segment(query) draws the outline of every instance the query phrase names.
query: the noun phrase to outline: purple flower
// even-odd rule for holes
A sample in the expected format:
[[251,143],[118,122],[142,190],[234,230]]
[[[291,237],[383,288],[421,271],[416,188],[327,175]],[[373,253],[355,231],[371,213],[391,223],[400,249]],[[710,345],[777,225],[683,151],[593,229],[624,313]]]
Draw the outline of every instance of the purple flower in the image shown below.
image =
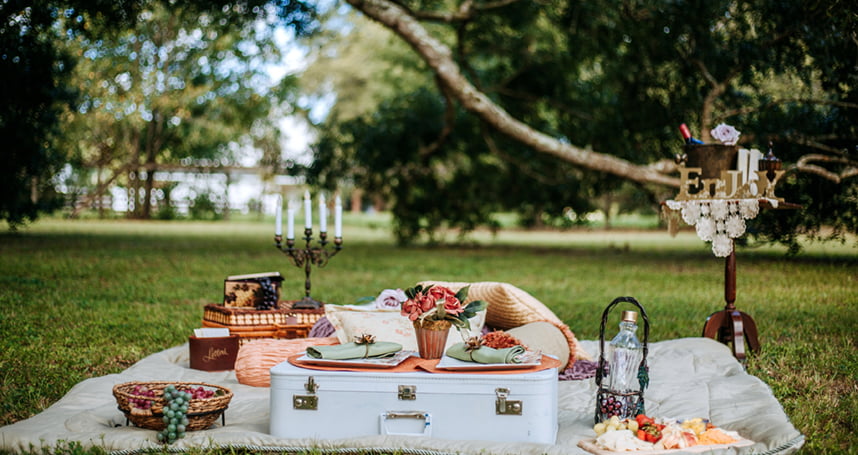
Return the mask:
[[741,133],[732,126],[722,123],[713,128],[710,132],[711,137],[720,141],[726,145],[734,145],[736,144]]
[[406,301],[407,297],[404,291],[400,289],[386,289],[381,292],[375,300],[374,303],[375,307],[379,309],[399,309],[402,303]]

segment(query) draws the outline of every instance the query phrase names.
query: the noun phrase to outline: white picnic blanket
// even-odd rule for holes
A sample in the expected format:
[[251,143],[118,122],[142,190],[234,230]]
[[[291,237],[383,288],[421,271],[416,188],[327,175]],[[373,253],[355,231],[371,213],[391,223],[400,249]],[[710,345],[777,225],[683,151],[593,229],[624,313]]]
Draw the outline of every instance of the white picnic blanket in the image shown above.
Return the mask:
[[[206,372],[190,369],[188,345],[184,344],[146,357],[121,373],[86,380],[76,385],[60,400],[38,415],[0,428],[0,450],[27,451],[76,442],[86,446],[97,446],[117,454],[127,454],[159,446],[155,431],[128,426],[112,395],[112,386],[131,381],[162,380],[219,384],[233,390],[234,396],[225,414],[225,426],[220,422],[208,430],[191,432],[170,447],[177,450],[196,448],[231,447],[278,452],[310,450],[320,453],[377,452],[413,454],[558,455],[586,453],[576,445],[580,440],[593,437],[596,386],[594,379],[559,382],[559,429],[555,445],[448,440],[407,436],[371,436],[339,440],[283,439],[269,435],[269,389],[240,385],[232,372]],[[647,411],[651,415],[676,418],[709,417],[715,424],[756,442],[752,446],[727,449],[722,453],[789,453],[799,450],[805,439],[794,427],[766,384],[745,372],[726,346],[707,338],[684,338],[653,343],[649,345],[650,385],[645,394]],[[597,358],[598,342],[582,341],[583,347]]]

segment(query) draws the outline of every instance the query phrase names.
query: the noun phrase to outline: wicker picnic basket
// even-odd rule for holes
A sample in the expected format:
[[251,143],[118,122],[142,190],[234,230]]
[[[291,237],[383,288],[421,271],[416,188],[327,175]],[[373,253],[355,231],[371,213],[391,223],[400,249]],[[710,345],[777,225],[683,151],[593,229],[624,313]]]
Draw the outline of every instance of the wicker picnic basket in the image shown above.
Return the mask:
[[207,304],[204,308],[203,327],[228,328],[231,334],[238,335],[241,346],[248,341],[265,338],[282,339],[303,338],[307,337],[314,324],[325,314],[324,307],[316,309],[292,309],[293,301],[281,301],[279,308],[268,310],[258,310],[247,308],[228,307],[217,304]]
[[[120,383],[113,387],[113,393],[119,408],[125,415],[126,419],[138,427],[153,430],[163,430],[167,425],[164,421],[163,409],[165,404],[163,397],[163,390],[169,385],[173,385],[180,390],[194,389],[200,387],[214,391],[215,395],[209,398],[201,399],[191,399],[186,416],[189,422],[186,426],[186,431],[194,431],[208,429],[220,418],[225,426],[224,412],[233,396],[232,392],[227,388],[207,383],[154,381],[142,382],[135,382]],[[130,399],[140,399],[150,401],[152,406],[148,409],[141,409],[131,406]],[[155,393],[155,397],[133,394],[135,386],[144,386]]]

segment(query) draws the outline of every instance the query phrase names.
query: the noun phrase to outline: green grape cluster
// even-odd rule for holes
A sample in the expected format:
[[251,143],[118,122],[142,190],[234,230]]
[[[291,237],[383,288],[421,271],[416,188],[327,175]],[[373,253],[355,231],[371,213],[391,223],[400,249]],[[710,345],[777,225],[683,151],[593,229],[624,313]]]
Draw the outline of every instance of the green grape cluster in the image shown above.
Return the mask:
[[189,404],[192,397],[189,392],[177,390],[175,386],[171,384],[164,388],[163,396],[165,403],[163,410],[163,421],[167,424],[165,429],[157,433],[158,441],[168,444],[172,444],[176,440],[185,436],[186,428],[189,422],[186,415],[188,410]]

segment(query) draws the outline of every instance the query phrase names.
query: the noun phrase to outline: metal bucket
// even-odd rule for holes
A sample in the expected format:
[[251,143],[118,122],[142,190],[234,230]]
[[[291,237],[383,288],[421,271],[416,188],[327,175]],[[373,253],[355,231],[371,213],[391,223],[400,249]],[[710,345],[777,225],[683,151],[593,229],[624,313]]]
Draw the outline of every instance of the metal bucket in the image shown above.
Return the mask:
[[[415,321],[414,325],[416,338],[420,357],[424,359],[439,359],[443,357],[446,343],[451,326],[450,321],[428,321],[429,323],[425,325],[421,325]],[[438,324],[439,322],[444,324]]]
[[691,168],[702,168],[700,177],[704,179],[716,179],[721,178],[721,172],[727,170],[736,169],[737,156],[739,147],[734,145],[710,144],[702,145],[685,145],[685,149],[686,159],[685,166]]

